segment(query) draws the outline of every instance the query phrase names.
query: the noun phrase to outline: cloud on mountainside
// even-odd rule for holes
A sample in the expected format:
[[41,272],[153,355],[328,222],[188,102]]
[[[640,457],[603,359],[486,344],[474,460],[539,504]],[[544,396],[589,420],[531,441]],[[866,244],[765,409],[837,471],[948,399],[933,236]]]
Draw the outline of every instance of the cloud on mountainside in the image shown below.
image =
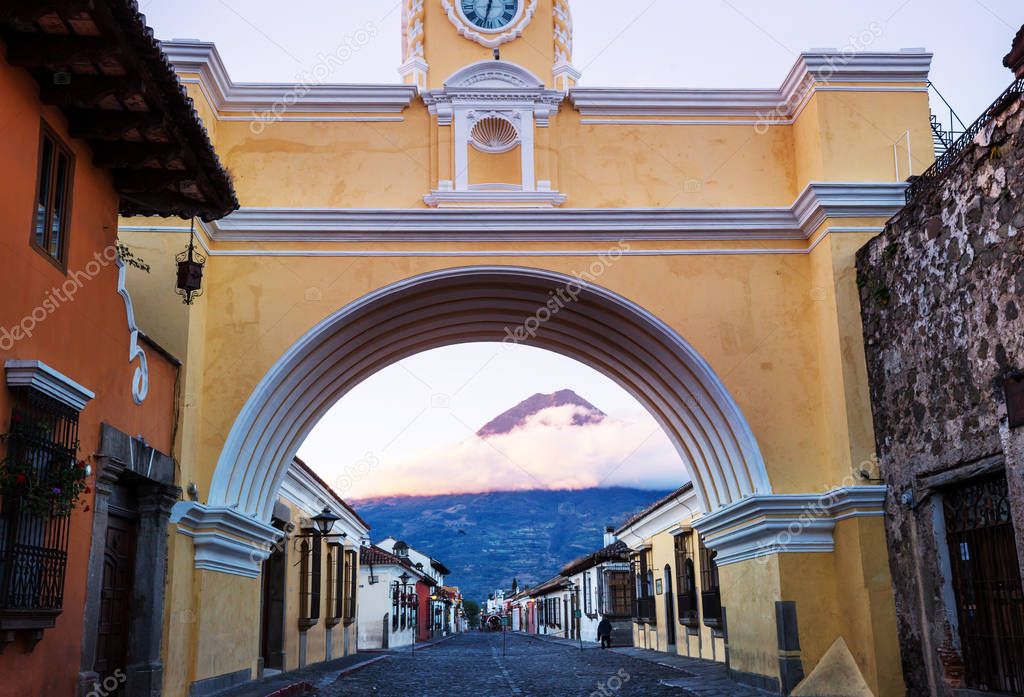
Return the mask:
[[540,489],[578,489],[615,486],[655,489],[675,488],[688,478],[685,470],[668,438],[650,415],[644,412],[633,415],[627,420],[608,417],[597,423],[573,424],[585,419],[586,411],[580,406],[566,405],[543,409],[527,418],[524,424],[507,433],[481,438],[475,435],[447,446],[428,448],[405,458],[382,457],[373,461],[363,474],[353,472],[333,474],[322,462],[320,467],[341,496],[354,499],[384,496],[449,494]]

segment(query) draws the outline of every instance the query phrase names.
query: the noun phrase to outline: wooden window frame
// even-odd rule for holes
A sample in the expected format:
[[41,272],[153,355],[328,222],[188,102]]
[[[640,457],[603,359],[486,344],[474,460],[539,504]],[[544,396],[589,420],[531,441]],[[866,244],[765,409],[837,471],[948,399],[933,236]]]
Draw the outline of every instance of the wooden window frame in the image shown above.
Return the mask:
[[[44,119],[41,123],[37,157],[37,167],[36,186],[33,192],[32,214],[29,236],[30,247],[40,254],[63,273],[67,273],[67,267],[76,163],[74,152],[49,124]],[[64,203],[61,219],[61,233],[60,248],[56,257],[49,252],[48,243],[52,231],[53,211],[56,193],[56,184],[58,154],[64,154],[68,160],[68,169]],[[39,198],[43,182],[44,165],[43,158],[45,151],[44,147],[47,140],[52,142],[54,149],[49,176],[50,189],[44,215],[44,243],[41,247],[36,241],[36,233]]]
[[700,623],[700,617],[698,597],[697,573],[692,552],[693,532],[686,532],[675,537],[674,543],[676,564],[677,604],[678,619],[680,624],[691,628],[698,627]]
[[717,552],[708,549],[700,539],[699,544],[701,591],[701,607],[705,626],[714,629],[722,629],[720,580],[716,560]]
[[354,550],[345,550],[344,557],[345,557],[346,589],[345,601],[343,619],[346,626],[350,625],[355,622],[356,616],[356,602],[358,582],[357,563],[357,552]]

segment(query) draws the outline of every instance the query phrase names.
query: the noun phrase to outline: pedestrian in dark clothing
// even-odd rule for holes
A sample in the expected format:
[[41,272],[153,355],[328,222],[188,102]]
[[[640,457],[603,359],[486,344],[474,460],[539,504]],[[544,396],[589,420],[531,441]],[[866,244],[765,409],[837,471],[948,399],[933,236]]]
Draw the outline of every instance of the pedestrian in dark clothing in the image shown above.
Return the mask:
[[612,624],[608,618],[603,618],[598,627],[597,633],[601,643],[602,648],[605,649],[611,648]]

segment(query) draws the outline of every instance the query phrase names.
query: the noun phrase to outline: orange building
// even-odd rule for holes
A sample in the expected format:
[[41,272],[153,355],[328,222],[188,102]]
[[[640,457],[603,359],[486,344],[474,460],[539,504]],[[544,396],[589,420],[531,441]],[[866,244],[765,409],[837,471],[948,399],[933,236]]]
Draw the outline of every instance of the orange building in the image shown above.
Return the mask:
[[178,362],[146,337],[136,325],[116,236],[118,213],[219,217],[237,207],[230,180],[220,165],[192,108],[132,0],[85,2],[4,3],[0,10],[0,166],[5,184],[0,192],[0,238],[4,269],[0,306],[0,360],[4,368],[4,386],[0,388],[0,681],[2,694],[35,697],[101,694],[150,695],[161,686],[167,522],[170,507],[180,496],[172,450],[175,437]]

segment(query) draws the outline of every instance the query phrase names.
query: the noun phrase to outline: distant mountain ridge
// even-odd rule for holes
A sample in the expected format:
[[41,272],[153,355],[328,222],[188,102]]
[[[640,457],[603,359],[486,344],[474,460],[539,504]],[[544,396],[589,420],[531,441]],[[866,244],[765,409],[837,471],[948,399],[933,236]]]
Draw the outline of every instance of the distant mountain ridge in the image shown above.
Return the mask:
[[605,413],[570,389],[564,389],[551,394],[535,394],[527,399],[496,417],[478,430],[477,435],[482,438],[508,434],[527,423],[528,419],[546,409],[554,407],[573,406],[580,408],[573,416],[573,426],[601,423],[607,417]]
[[392,535],[444,563],[452,572],[450,582],[461,587],[465,597],[479,601],[498,588],[508,588],[516,576],[522,585],[533,586],[555,575],[569,561],[602,548],[604,530],[607,525],[619,525],[636,513],[671,492],[621,488],[579,490],[541,490],[414,497],[392,497],[368,499],[351,502],[358,512],[371,526],[370,537],[376,541]]

